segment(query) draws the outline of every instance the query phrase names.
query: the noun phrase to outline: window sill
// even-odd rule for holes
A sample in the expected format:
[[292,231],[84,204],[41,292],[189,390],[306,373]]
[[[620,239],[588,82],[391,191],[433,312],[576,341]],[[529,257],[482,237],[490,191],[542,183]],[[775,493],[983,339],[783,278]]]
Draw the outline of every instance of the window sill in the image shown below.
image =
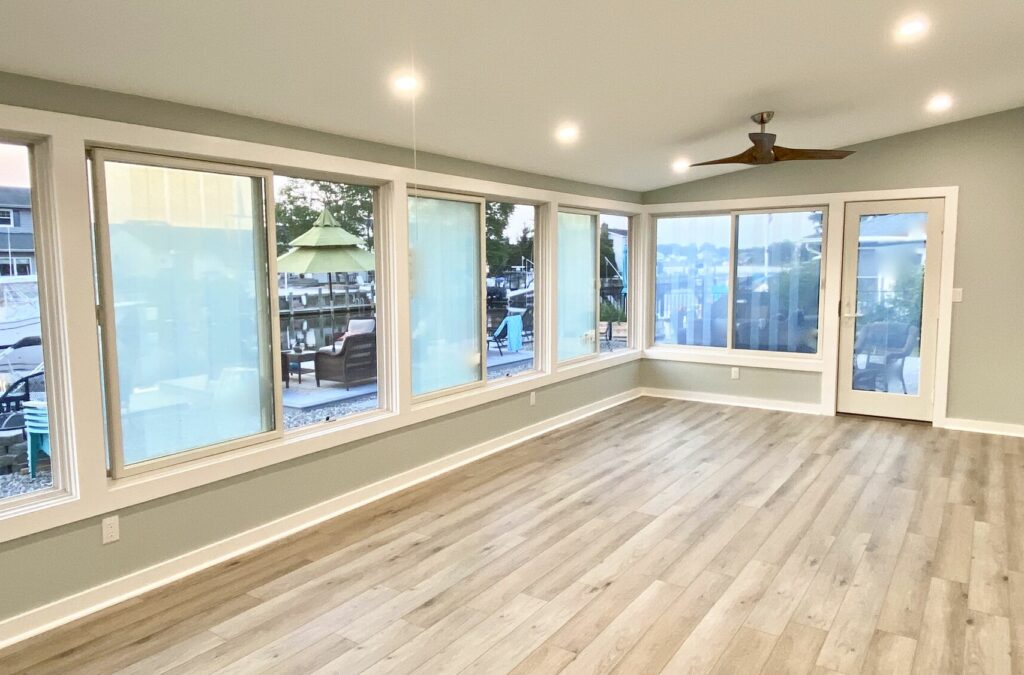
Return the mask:
[[752,353],[715,348],[701,348],[662,346],[657,346],[646,349],[643,356],[647,359],[735,366],[792,371],[824,372],[824,362],[820,355],[783,355],[767,354],[762,352]]

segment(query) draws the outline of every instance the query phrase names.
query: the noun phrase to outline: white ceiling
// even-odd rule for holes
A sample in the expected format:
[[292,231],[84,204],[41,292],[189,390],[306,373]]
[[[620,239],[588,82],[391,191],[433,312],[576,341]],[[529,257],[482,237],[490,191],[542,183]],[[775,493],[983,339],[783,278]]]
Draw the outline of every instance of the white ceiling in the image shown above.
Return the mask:
[[[0,70],[176,101],[402,146],[414,144],[412,105],[391,95],[389,75],[414,61],[426,84],[416,106],[415,143],[422,150],[577,180],[639,190],[715,175],[721,168],[695,168],[683,175],[672,174],[670,161],[683,155],[695,162],[740,152],[747,147],[748,115],[764,108],[778,111],[771,128],[785,146],[831,148],[1024,105],[1024,3],[1020,0],[855,0],[775,0],[768,2],[653,0],[420,0],[416,2],[333,0],[0,0],[5,29],[0,44]],[[890,32],[901,18],[917,11],[930,17],[931,32],[914,45],[895,45]],[[567,118],[581,125],[581,141],[568,149],[553,142],[554,127]],[[925,100],[941,89],[955,95],[955,108],[941,116],[924,112]]]

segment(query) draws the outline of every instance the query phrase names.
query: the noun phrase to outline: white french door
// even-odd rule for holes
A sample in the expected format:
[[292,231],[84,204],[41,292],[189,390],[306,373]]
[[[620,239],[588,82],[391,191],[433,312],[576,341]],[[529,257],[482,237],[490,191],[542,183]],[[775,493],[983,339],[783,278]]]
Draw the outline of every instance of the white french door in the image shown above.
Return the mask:
[[940,261],[944,200],[940,198],[869,202],[853,202],[846,205],[842,287],[837,411],[843,412],[906,419],[931,421],[932,412],[938,307]]

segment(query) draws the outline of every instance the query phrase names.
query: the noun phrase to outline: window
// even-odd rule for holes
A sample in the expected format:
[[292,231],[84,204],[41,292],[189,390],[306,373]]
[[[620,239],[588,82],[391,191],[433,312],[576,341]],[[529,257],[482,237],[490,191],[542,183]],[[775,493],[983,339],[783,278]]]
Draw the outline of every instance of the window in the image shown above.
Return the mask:
[[12,209],[6,208],[0,208],[0,227],[13,227],[14,223],[14,213]]
[[817,353],[824,215],[824,209],[661,217],[657,219],[655,317],[655,343],[790,353]]
[[486,202],[486,305],[488,338],[487,361],[488,379],[492,380],[508,377],[535,369],[534,350],[535,289],[534,240],[536,210],[535,206],[500,202]]
[[823,211],[800,211],[795,212],[741,213],[737,217],[736,282],[733,308],[734,348],[779,352],[816,353],[818,348],[817,332],[821,271]]
[[482,329],[484,322],[482,291],[482,235],[484,200],[419,192],[408,199],[409,224],[408,228],[412,375],[412,394],[418,396],[462,387],[483,381]]
[[559,361],[565,361],[596,353],[597,306],[598,302],[597,291],[597,214],[561,211],[558,215],[557,232],[557,357]]
[[[43,348],[45,333],[41,318],[40,304],[42,299],[37,279],[31,275],[30,256],[15,253],[34,255],[37,245],[32,232],[12,233],[8,231],[0,236],[0,329],[0,466],[0,499],[6,504],[27,496],[40,493],[54,486],[55,465],[59,460],[52,438],[47,400],[47,380]],[[0,172],[5,184],[0,186],[0,198],[20,205],[25,210],[32,209],[30,149],[24,145],[0,143]],[[12,223],[12,209],[0,209],[0,220],[6,211],[9,227]]]
[[265,196],[270,174],[241,172],[238,168],[109,151],[94,153],[103,340],[111,462],[115,477],[196,456],[219,452],[268,438],[277,429],[275,371],[271,342],[268,237],[265,225]]
[[29,276],[33,274],[32,262],[32,258],[26,257],[0,257],[0,276]]
[[731,218],[728,214],[657,218],[656,234],[655,342],[666,344],[726,347],[727,339],[730,266],[730,240]]
[[374,250],[376,188],[291,177],[274,176],[278,260],[277,298],[280,327],[284,427],[289,430],[379,408],[378,377],[377,265]]
[[600,283],[600,305],[599,342],[602,353],[624,348],[628,345],[627,301],[628,291],[628,232],[630,220],[628,216],[601,214],[601,234],[599,255]]

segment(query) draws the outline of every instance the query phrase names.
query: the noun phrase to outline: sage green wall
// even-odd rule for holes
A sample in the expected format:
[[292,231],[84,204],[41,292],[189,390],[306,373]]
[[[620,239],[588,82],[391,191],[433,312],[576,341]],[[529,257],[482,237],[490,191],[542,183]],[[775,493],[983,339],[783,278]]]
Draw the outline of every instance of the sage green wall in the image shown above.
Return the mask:
[[[411,149],[322,132],[214,110],[14,74],[0,71],[0,104],[45,110],[279,146],[407,167],[413,167],[413,154]],[[640,192],[584,183],[424,152],[417,152],[417,167],[424,170],[476,178],[523,186],[639,203]]]
[[120,542],[104,546],[100,542],[99,516],[0,545],[0,569],[6,582],[0,597],[0,620],[172,558],[453,453],[634,388],[640,383],[638,360],[538,389],[535,406],[530,407],[528,394],[519,395],[226,480],[122,510]]
[[714,394],[759,398],[801,403],[820,403],[821,375],[815,372],[791,371],[740,367],[740,380],[731,380],[730,366],[725,365],[655,360],[643,360],[641,364],[640,377],[641,385],[649,388],[692,391]]
[[[964,288],[964,301],[954,305],[947,415],[953,417],[1024,425],[1024,404],[1020,401],[1024,374],[1024,260],[1024,108],[1022,108],[852,146],[857,153],[838,162],[794,162],[751,169],[644,193],[645,204],[753,197],[938,186],[960,186],[954,286]],[[680,388],[693,389],[682,382]]]

